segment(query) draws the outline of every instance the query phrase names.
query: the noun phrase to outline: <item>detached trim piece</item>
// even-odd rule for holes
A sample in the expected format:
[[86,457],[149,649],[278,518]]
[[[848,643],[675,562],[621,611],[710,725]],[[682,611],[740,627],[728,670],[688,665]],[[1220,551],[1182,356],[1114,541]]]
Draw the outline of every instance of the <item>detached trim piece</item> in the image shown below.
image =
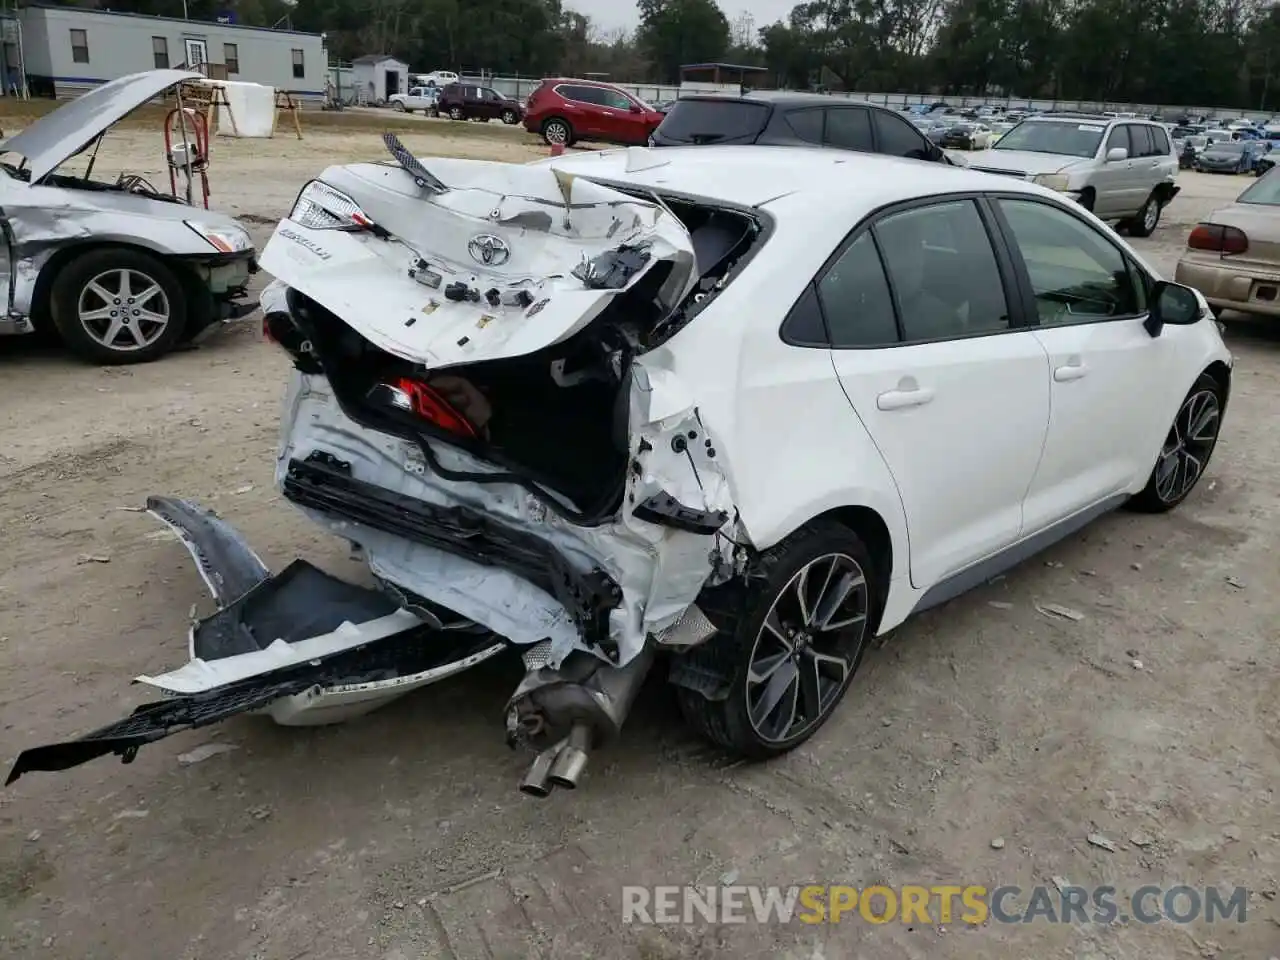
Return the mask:
[[620,653],[609,631],[609,614],[622,600],[622,589],[603,571],[579,572],[552,546],[536,536],[498,523],[478,512],[462,507],[444,508],[352,478],[349,464],[323,452],[315,452],[304,461],[291,459],[281,492],[291,502],[401,537],[483,565],[504,568],[540,588],[559,601],[572,616],[587,646],[602,651],[608,659],[616,663]]
[[425,628],[408,631],[353,649],[197,694],[141,705],[124,719],[69,741],[24,750],[18,757],[5,783],[7,787],[29,771],[63,771],[109,754],[119,755],[124,763],[131,763],[141,747],[182,731],[204,727],[234,716],[261,709],[280,699],[316,689],[332,694],[332,690],[399,677],[411,682],[430,672],[434,677],[449,676],[460,661],[469,666],[506,648],[490,634],[439,634]]
[[715,534],[730,518],[726,511],[711,511],[688,507],[664,491],[652,496],[632,510],[635,517],[646,522],[670,527],[693,534],[709,536]]

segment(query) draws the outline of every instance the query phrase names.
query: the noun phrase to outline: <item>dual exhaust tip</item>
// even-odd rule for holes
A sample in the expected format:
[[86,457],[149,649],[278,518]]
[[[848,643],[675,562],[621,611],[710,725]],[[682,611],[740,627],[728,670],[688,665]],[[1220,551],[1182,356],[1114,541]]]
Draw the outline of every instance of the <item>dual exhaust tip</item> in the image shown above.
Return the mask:
[[545,798],[557,787],[571,790],[576,788],[586,768],[591,741],[591,727],[580,722],[573,725],[568,737],[537,755],[520,785],[521,792],[534,797]]

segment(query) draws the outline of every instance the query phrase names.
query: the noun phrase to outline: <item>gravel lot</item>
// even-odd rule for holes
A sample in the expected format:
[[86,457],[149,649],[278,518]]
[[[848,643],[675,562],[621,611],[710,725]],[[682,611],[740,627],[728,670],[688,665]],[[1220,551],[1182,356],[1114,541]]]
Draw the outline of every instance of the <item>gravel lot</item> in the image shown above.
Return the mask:
[[[631,718],[623,744],[597,756],[582,790],[539,803],[515,790],[529,758],[502,745],[501,708],[520,671],[514,662],[487,665],[343,728],[290,731],[251,717],[147,747],[129,767],[105,758],[62,775],[31,775],[0,794],[0,956],[186,960],[340,958],[618,957],[973,958],[1261,958],[1280,953],[1280,646],[1280,564],[1276,541],[1280,443],[1266,419],[1280,407],[1280,336],[1242,318],[1228,329],[1238,368],[1226,429],[1208,476],[1186,506],[1167,518],[1112,515],[1004,578],[907,624],[870,656],[838,715],[809,745],[768,766],[730,766],[683,730],[667,690],[653,684]],[[341,544],[320,534],[277,496],[271,486],[276,414],[287,362],[249,326],[150,366],[96,370],[34,344],[0,341],[0,509],[6,545],[0,563],[0,758],[113,721],[146,698],[128,679],[185,661],[188,610],[210,604],[185,551],[135,508],[153,491],[200,499],[241,527],[276,570],[300,553],[340,575],[361,576]],[[1209,924],[872,925],[855,918],[838,925],[641,927],[620,925],[621,884],[715,883],[729,876],[738,883],[959,884],[1112,884],[1124,895],[1145,884],[1250,887],[1247,922]],[[214,203],[244,218],[261,244],[304,180],[328,164],[382,156],[377,134],[308,129],[306,138],[215,143]],[[1183,189],[1154,237],[1136,244],[1169,274],[1190,225],[1246,186],[1246,180],[1182,174]],[[520,160],[545,152],[523,132],[425,122],[403,138],[415,151]],[[112,135],[98,168],[161,174],[159,135],[130,129]],[[236,749],[188,766],[178,756],[210,741]],[[1084,613],[1081,623],[1048,620],[1034,605],[1060,603]],[[1088,843],[1091,833],[1114,840],[1114,852]]]

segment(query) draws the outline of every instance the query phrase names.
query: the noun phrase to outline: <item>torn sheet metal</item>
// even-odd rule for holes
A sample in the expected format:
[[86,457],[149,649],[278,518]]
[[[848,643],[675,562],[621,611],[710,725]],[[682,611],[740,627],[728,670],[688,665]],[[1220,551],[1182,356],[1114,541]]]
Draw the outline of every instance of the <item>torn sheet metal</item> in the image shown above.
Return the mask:
[[[538,498],[517,486],[444,481],[427,469],[414,443],[360,427],[343,414],[324,378],[294,372],[285,406],[276,479],[283,486],[289,462],[323,452],[349,463],[354,478],[440,507],[461,506],[480,511],[546,541],[579,570],[602,569],[620,587],[622,598],[609,617],[608,634],[621,666],[642,650],[646,636],[674,624],[709,579],[732,565],[732,545],[724,537],[693,533],[642,520],[626,511],[611,524],[583,528],[550,512]],[[470,619],[523,646],[549,638],[553,666],[575,649],[601,654],[587,645],[565,608],[546,592],[512,572],[461,557],[306,506],[308,516],[337,535],[360,544],[375,575]],[[629,473],[626,502],[641,503],[662,492],[695,509],[732,515],[733,502],[713,444],[681,384],[654,357],[652,368],[645,357],[633,366],[630,418],[631,456],[640,469]],[[441,444],[434,451],[444,469],[460,472],[491,472],[496,468],[461,450]]]
[[449,189],[442,194],[417,185],[414,176],[395,164],[357,164],[328,168],[321,176],[322,184],[348,198],[378,230],[347,232],[304,225],[304,203],[330,204],[319,189],[310,201],[305,189],[293,215],[280,223],[261,257],[264,269],[330,310],[381,349],[432,368],[529,354],[570,337],[661,264],[668,272],[654,298],[667,309],[682,301],[697,281],[693,244],[684,225],[658,203],[632,197],[552,168],[482,161],[430,158],[424,165]]

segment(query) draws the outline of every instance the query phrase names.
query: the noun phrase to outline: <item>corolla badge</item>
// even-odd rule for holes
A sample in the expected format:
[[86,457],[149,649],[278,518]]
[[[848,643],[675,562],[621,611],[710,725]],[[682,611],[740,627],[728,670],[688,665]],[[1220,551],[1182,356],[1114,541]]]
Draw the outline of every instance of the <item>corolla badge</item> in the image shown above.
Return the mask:
[[506,263],[511,255],[511,251],[507,243],[500,237],[490,234],[482,234],[472,237],[468,243],[468,251],[474,260],[487,266],[500,266]]

